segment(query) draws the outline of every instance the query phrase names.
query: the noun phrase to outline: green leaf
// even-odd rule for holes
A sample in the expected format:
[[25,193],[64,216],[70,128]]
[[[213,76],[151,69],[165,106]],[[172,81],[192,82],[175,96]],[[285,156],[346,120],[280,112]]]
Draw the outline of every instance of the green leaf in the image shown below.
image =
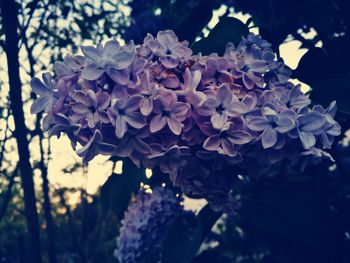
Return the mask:
[[294,72],[294,77],[298,78],[301,81],[311,85],[313,81],[314,81],[320,78],[320,76],[325,77],[331,77],[335,73],[331,64],[331,60],[325,50],[320,48],[312,48],[306,52],[300,60],[297,68]]
[[311,186],[297,184],[285,185],[277,185],[273,184],[260,190],[255,189],[256,192],[242,198],[242,204],[239,213],[242,217],[242,220],[247,220],[269,235],[282,235],[307,245],[324,245],[323,243],[331,242],[326,238],[332,233],[335,224],[334,219],[323,195]]
[[193,251],[193,243],[197,242],[198,238],[197,231],[196,233],[197,222],[194,214],[186,214],[178,218],[170,227],[167,233],[167,236],[163,244],[162,261],[164,263],[189,263],[193,257],[196,252],[197,251]]
[[129,204],[132,193],[136,193],[139,189],[141,182],[146,182],[145,169],[136,167],[129,159],[123,159],[123,171],[122,175],[112,174],[101,188],[100,192],[101,206],[103,213],[105,213],[110,210],[111,210],[117,214],[119,219],[123,218],[125,210],[126,210]]
[[[345,62],[345,55],[341,55],[342,52],[338,50],[333,46],[329,45],[327,50],[323,48],[311,48],[301,59],[296,70],[293,73],[296,78],[310,85],[312,89],[311,94],[311,98],[313,102],[327,107],[329,103],[335,100],[337,101],[338,111],[344,114],[350,115],[350,105],[348,99],[348,94],[350,91],[350,80],[348,70],[349,67],[347,62]],[[340,44],[337,46],[341,46],[342,42],[337,42],[333,41],[332,44]]]
[[147,184],[151,186],[153,189],[153,187],[162,185],[164,183],[168,185],[172,185],[172,181],[170,179],[169,174],[166,174],[161,171],[159,167],[156,167],[152,169],[152,174],[151,178],[148,179]]
[[140,168],[135,165],[129,158],[124,158],[122,159],[123,163],[123,170],[122,175],[125,180],[126,183],[128,188],[131,192],[135,192],[138,191],[141,182],[146,182],[147,180],[145,173],[145,169],[141,167]]
[[109,211],[114,211],[117,215],[119,220],[122,219],[130,201],[131,195],[131,191],[128,190],[127,184],[123,176],[116,174],[112,174],[100,189],[100,200],[101,208],[104,215]]
[[191,213],[184,214],[183,216],[178,218],[172,225],[167,233],[167,237],[163,244],[163,263],[188,263],[192,261],[205,238],[211,230],[215,223],[222,214],[218,212],[214,212],[207,204],[200,212],[197,216]]
[[[212,17],[212,10],[219,7],[217,2],[210,0],[202,0],[197,3],[197,5],[190,9],[190,10],[184,17],[181,22],[174,27],[174,31],[175,31],[180,40],[188,40],[191,44],[210,21]],[[186,0],[183,4],[187,9],[184,11],[188,11],[188,3]],[[177,6],[174,10],[180,10]],[[183,17],[183,15],[179,15],[176,17]],[[176,1],[175,3],[182,2],[180,1]]]
[[350,78],[342,78],[323,78],[311,83],[312,87],[311,96],[312,101],[318,104],[320,104],[327,108],[330,102],[336,100],[338,109],[338,111],[345,114],[350,115],[350,106],[349,99],[348,95],[350,91]]
[[247,27],[242,21],[232,17],[222,17],[216,26],[212,29],[207,37],[193,44],[192,48],[195,54],[200,52],[204,55],[207,55],[211,53],[218,53],[220,56],[224,53],[226,45],[229,41],[237,45],[242,39],[242,37],[246,36],[250,33]]
[[322,78],[341,78],[345,76],[350,76],[350,66],[348,62],[349,52],[347,47],[350,42],[350,37],[340,37],[338,38],[334,38],[330,41],[326,42],[322,48],[313,47],[308,50],[300,60],[297,68],[294,72],[294,77],[296,77],[300,80],[306,83],[311,85],[313,82],[318,81]]

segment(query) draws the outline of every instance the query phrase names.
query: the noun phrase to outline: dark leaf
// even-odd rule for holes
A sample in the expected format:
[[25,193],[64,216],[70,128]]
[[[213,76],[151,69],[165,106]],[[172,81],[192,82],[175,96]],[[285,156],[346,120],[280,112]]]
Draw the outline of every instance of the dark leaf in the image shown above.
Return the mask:
[[100,199],[101,197],[101,207],[103,212],[105,213],[109,210],[111,210],[117,214],[119,219],[123,218],[125,210],[127,209],[132,193],[136,193],[140,187],[140,183],[146,180],[145,175],[145,170],[141,168],[136,167],[129,159],[123,159],[123,171],[122,175],[112,174],[101,188]]
[[102,212],[105,214],[107,211],[111,211],[115,212],[120,220],[122,219],[130,201],[131,193],[128,188],[125,180],[123,176],[116,174],[112,174],[104,184],[101,188],[100,193],[100,199]]
[[304,54],[304,55],[300,60],[297,68],[294,72],[294,77],[298,78],[299,80],[308,84],[312,84],[313,81],[318,80],[320,76],[325,77],[330,77],[334,75],[334,68],[328,55],[324,49],[318,48],[312,48]]
[[130,191],[135,192],[139,189],[140,185],[141,182],[145,182],[146,180],[145,169],[141,167],[139,168],[128,158],[124,158],[123,160],[122,158],[123,164],[123,170],[122,175]]
[[212,17],[212,10],[218,7],[216,2],[211,0],[203,0],[198,2],[196,6],[190,9],[190,11],[183,19],[179,24],[174,27],[174,31],[175,31],[180,40],[188,40],[191,44],[195,39],[202,31],[209,22]]
[[162,261],[164,263],[189,263],[193,257],[196,252],[197,251],[193,251],[193,244],[198,242],[198,234],[196,230],[198,223],[194,215],[195,214],[186,214],[183,216],[178,218],[170,227],[168,231],[167,236],[163,244]]
[[324,196],[311,187],[295,185],[273,185],[255,194],[251,194],[249,198],[243,198],[242,205],[239,214],[251,222],[264,232],[271,234],[277,234],[286,236],[289,238],[305,244],[314,246],[321,245],[325,242],[332,242],[330,235],[334,229],[335,225],[334,219],[331,215],[330,209],[326,204]]
[[350,106],[349,99],[348,95],[350,91],[350,78],[322,78],[312,83],[312,87],[311,98],[313,102],[320,104],[326,107],[330,104],[329,103],[335,100],[337,101],[338,111],[345,114],[350,115]]
[[192,47],[195,55],[200,52],[204,55],[207,55],[211,53],[218,53],[220,56],[224,53],[226,45],[229,41],[237,45],[242,39],[242,37],[246,36],[250,33],[247,27],[244,23],[237,19],[232,17],[222,17],[219,22],[211,31],[207,37],[193,44]]
[[172,185],[172,183],[170,179],[168,174],[163,173],[159,168],[160,167],[156,167],[152,169],[152,174],[151,178],[149,178],[147,183],[152,187],[161,185],[164,183],[168,185]]
[[163,263],[188,263],[192,261],[204,239],[205,239],[215,223],[221,215],[221,213],[215,212],[207,204],[200,212],[196,217],[192,214],[186,214],[182,217],[181,217],[173,223],[168,232],[166,240],[164,241],[163,252]]

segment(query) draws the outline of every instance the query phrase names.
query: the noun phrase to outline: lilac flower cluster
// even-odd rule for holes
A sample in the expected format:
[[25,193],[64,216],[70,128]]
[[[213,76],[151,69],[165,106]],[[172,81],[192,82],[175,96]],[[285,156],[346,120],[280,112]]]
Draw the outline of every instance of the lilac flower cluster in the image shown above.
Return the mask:
[[158,187],[153,190],[151,194],[146,192],[143,189],[136,197],[136,201],[132,204],[129,207],[122,222],[122,226],[120,230],[120,234],[117,240],[117,248],[115,251],[115,255],[118,259],[120,263],[153,262],[161,262],[161,257],[162,243],[165,238],[167,229],[176,219],[182,212],[182,207],[180,204],[181,199],[176,197],[175,193],[171,190],[162,187]]
[[76,152],[86,163],[99,154],[129,157],[137,165],[143,165],[149,168],[160,167],[161,171],[169,174],[175,185],[181,187],[184,193],[206,197],[215,209],[222,209],[224,204],[232,199],[231,194],[233,175],[223,171],[231,167],[243,167],[251,176],[261,171],[261,166],[269,166],[284,159],[296,162],[305,156],[330,156],[323,150],[331,148],[334,137],[340,135],[340,126],[334,119],[336,108],[335,101],[326,109],[318,105],[311,107],[311,100],[296,86],[288,81],[291,73],[282,60],[276,57],[268,42],[253,34],[247,36],[236,46],[229,43],[223,56],[212,54],[208,56],[193,55],[186,41],[180,42],[173,31],[160,31],[156,37],[147,34],[142,45],[136,47],[132,41],[122,47],[115,39],[103,45],[82,47],[83,55],[69,55],[54,64],[55,78],[48,74],[43,74],[43,82],[36,78],[31,81],[32,90],[40,97],[32,106],[32,113],[46,112],[43,125],[52,135],[68,134],[74,148],[77,143],[83,146]]

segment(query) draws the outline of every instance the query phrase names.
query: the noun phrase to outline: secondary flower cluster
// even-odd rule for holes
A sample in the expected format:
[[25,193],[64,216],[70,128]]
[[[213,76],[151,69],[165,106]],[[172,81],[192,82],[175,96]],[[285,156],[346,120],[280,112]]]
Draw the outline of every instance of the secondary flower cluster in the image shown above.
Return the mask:
[[175,193],[169,189],[158,187],[153,190],[153,193],[148,193],[143,190],[139,192],[134,203],[130,205],[122,222],[122,226],[119,237],[117,239],[117,248],[114,252],[120,263],[153,262],[160,262],[161,256],[162,243],[165,237],[167,229],[176,219],[182,212],[182,207],[180,204],[181,199],[176,197]]
[[340,126],[334,119],[336,108],[335,101],[326,109],[318,105],[311,107],[311,101],[299,88],[288,81],[291,73],[281,58],[277,59],[268,42],[255,35],[249,35],[236,46],[229,43],[223,56],[212,54],[208,56],[193,55],[186,41],[180,42],[173,31],[160,31],[157,36],[147,35],[142,45],[136,47],[132,41],[122,47],[115,39],[103,45],[82,47],[82,55],[67,55],[63,61],[57,61],[54,66],[55,78],[48,74],[43,74],[43,82],[35,77],[31,82],[32,89],[39,97],[32,106],[31,113],[46,112],[43,125],[52,135],[68,134],[74,148],[77,143],[83,146],[76,151],[86,163],[99,154],[114,155],[131,158],[135,164],[151,168],[159,166],[162,172],[169,173],[174,184],[181,187],[184,193],[198,195],[206,198],[219,210],[224,202],[231,199],[232,175],[221,172],[228,167],[243,167],[251,174],[259,173],[261,166],[268,166],[286,158],[295,162],[304,155],[319,156],[328,156],[324,149],[330,149],[334,136],[340,135]]

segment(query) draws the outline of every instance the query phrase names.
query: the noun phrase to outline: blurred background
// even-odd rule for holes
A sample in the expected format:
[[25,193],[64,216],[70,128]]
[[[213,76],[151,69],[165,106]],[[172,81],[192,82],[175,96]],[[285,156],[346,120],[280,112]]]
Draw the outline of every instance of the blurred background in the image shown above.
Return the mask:
[[[50,138],[41,129],[42,115],[31,115],[29,109],[35,97],[29,86],[30,79],[53,69],[53,63],[70,53],[80,53],[80,45],[94,45],[115,38],[123,43],[132,39],[138,44],[142,42],[147,33],[156,34],[159,30],[173,29],[181,40],[187,40],[192,43],[206,37],[222,17],[231,16],[243,21],[252,32],[260,34],[272,44],[273,48],[293,71],[292,82],[301,84],[303,92],[311,92],[314,101],[326,104],[337,98],[340,111],[338,115],[344,134],[333,152],[336,162],[332,164],[322,164],[300,176],[289,176],[284,182],[266,181],[241,191],[252,191],[266,200],[280,200],[271,206],[252,204],[224,227],[219,225],[212,238],[215,242],[203,249],[193,262],[350,262],[350,150],[347,146],[346,130],[349,126],[350,100],[350,58],[349,45],[350,8],[348,0],[259,0],[173,0],[169,1],[155,0],[0,0],[0,262],[82,262],[118,262],[113,256],[115,241],[123,214],[136,189],[126,178],[141,172],[129,162],[100,156],[85,166],[72,149],[67,138]],[[188,199],[184,203],[186,209],[197,211],[206,203],[202,200]],[[290,191],[280,186],[297,184],[297,191]],[[145,171],[145,176],[151,179],[152,171]],[[279,191],[265,191],[272,186]]]

